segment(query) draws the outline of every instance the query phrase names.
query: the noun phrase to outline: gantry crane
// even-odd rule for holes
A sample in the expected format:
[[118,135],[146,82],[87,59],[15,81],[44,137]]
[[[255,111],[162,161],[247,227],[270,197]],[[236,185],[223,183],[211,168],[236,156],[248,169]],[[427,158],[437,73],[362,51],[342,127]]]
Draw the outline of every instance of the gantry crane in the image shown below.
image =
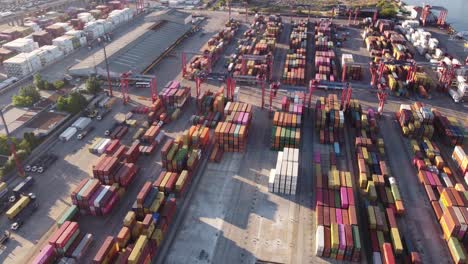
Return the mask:
[[158,96],[157,85],[156,77],[153,75],[144,75],[134,74],[130,71],[126,72],[125,72],[120,75],[120,80],[122,97],[124,104],[128,103],[130,99],[128,94],[129,86],[130,81],[135,82],[143,82],[148,83],[150,89],[151,95],[151,99],[153,103],[157,100]]
[[437,18],[437,22],[435,23],[439,26],[445,26],[446,22],[447,14],[448,16],[448,11],[446,8],[439,6],[435,6],[425,5],[422,10],[420,18],[421,21],[423,26],[426,26],[427,19],[432,10],[437,10],[439,11],[439,15]]

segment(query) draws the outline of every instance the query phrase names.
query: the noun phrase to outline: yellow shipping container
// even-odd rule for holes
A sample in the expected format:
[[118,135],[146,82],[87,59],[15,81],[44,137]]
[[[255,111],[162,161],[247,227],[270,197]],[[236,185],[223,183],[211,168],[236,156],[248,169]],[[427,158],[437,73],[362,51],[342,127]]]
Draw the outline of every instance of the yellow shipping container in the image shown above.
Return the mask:
[[143,235],[141,235],[138,239],[128,259],[128,264],[137,264],[140,257],[142,252],[148,241],[148,240],[147,236]]
[[149,209],[150,209],[150,212],[154,213],[158,211],[161,205],[161,204],[165,197],[164,192],[158,192],[158,193],[155,200],[154,200]]
[[179,191],[180,191],[185,182],[188,175],[188,171],[187,170],[183,170],[180,174],[178,179],[176,183],[176,190]]
[[336,223],[331,223],[331,248],[334,249],[338,249],[339,245],[339,239],[338,224]]
[[7,188],[7,184],[4,182],[0,182],[0,191],[2,191]]
[[136,219],[136,215],[134,211],[129,211],[124,218],[123,224],[125,225],[123,226],[129,227],[131,228],[133,224]]
[[29,204],[30,200],[31,199],[27,196],[21,196],[21,198],[6,212],[6,216],[11,220],[16,216]]
[[156,241],[157,246],[159,247],[163,239],[163,234],[161,229],[155,229],[151,237],[151,239]]
[[396,254],[401,254],[403,250],[403,248],[399,232],[397,228],[391,228],[391,236],[393,247],[394,250]]

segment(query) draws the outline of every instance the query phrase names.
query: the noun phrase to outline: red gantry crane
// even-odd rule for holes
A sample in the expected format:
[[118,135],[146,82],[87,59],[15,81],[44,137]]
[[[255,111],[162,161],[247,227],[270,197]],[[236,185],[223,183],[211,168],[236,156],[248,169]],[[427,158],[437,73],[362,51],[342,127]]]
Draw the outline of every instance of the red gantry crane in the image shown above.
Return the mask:
[[448,10],[445,8],[440,6],[436,6],[426,5],[422,8],[420,19],[424,27],[425,25],[426,27],[427,19],[431,13],[431,10],[435,10],[439,11],[439,15],[437,18],[437,20],[436,24],[439,26],[445,26],[446,24],[446,19],[448,14]]
[[122,97],[124,104],[128,103],[130,99],[128,92],[129,90],[130,82],[135,83],[142,83],[142,85],[148,86],[150,89],[151,95],[151,99],[153,103],[157,100],[158,96],[157,84],[156,77],[152,75],[144,75],[134,74],[130,71],[123,73],[120,76],[120,81]]

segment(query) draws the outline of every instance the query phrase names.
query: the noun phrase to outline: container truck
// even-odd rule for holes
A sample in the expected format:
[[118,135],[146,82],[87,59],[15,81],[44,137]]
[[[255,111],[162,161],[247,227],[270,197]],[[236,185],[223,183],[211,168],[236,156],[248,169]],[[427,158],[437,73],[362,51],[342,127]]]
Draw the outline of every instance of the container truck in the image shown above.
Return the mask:
[[34,194],[31,193],[27,195],[21,195],[21,196],[6,213],[6,215],[10,220],[15,221],[20,212],[28,206],[31,201],[31,200],[35,200],[36,198]]
[[18,198],[23,194],[33,185],[34,181],[35,181],[33,177],[29,176],[17,185],[15,187],[12,191],[13,193],[13,198],[10,199],[10,202],[15,202],[17,198]]
[[102,109],[104,110],[99,111],[96,118],[97,120],[101,120],[104,119],[105,115],[106,117],[107,115],[110,111],[110,109],[106,108]]
[[66,141],[70,140],[73,136],[74,135],[76,134],[77,130],[75,127],[68,127],[59,137],[59,139],[66,142]]
[[12,222],[10,228],[12,230],[17,230],[23,225],[25,220],[31,217],[32,214],[36,211],[38,207],[38,203],[37,203],[35,194],[30,192],[27,196],[23,196],[21,199],[24,197],[26,197],[25,199],[29,200],[26,204],[13,218],[8,218],[13,221]]
[[80,140],[81,140],[93,131],[96,128],[93,126],[89,126],[89,127],[85,129],[80,133],[77,135],[77,139]]

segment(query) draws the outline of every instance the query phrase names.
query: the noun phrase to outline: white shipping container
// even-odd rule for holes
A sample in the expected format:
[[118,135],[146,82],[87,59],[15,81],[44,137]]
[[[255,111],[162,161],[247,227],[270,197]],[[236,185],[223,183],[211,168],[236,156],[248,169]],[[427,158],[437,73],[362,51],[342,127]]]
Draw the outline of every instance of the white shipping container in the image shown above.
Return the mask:
[[67,141],[71,139],[77,131],[78,130],[74,127],[68,127],[59,137],[59,139],[66,142]]
[[109,144],[111,140],[107,138],[104,139],[103,138],[99,145],[98,143],[97,150],[95,151],[100,154],[104,153],[104,152],[106,148]]
[[88,126],[91,122],[92,121],[91,118],[87,117],[81,117],[75,121],[72,125],[72,127],[74,127],[78,129],[78,130],[82,130]]
[[325,241],[324,226],[320,225],[318,225],[316,231],[316,249],[315,254],[320,257],[322,256],[325,248]]

